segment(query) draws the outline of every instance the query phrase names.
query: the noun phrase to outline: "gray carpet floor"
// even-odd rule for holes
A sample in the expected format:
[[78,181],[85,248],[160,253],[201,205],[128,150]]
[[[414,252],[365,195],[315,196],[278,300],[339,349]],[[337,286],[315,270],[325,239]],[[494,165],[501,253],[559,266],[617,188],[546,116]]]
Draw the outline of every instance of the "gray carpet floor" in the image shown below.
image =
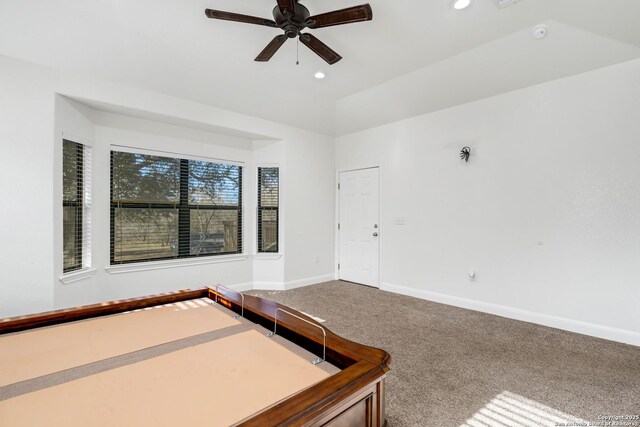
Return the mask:
[[[287,291],[252,291],[248,293],[276,301],[326,320],[325,326],[343,337],[388,351],[393,359],[387,379],[387,419],[391,427],[412,426],[484,426],[536,426],[559,425],[568,420],[602,421],[602,416],[640,415],[640,348],[418,299],[340,281],[333,281]],[[640,422],[631,420],[628,426],[640,426]]]

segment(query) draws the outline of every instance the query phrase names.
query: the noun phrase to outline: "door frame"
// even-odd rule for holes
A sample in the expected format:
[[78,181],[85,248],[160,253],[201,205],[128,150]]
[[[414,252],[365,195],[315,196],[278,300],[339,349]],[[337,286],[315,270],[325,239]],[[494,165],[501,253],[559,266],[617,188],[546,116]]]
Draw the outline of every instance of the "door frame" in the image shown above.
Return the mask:
[[378,164],[367,164],[357,166],[341,168],[336,169],[334,186],[335,196],[335,210],[334,233],[335,250],[334,269],[334,280],[340,280],[339,276],[338,264],[340,260],[340,232],[338,229],[338,224],[340,221],[340,193],[338,187],[340,180],[340,174],[344,172],[349,172],[367,169],[378,169],[378,206],[379,228],[378,263],[378,282],[376,288],[380,289],[382,285],[383,262],[382,247],[385,235],[382,223],[383,205],[382,179],[383,173],[382,166]]

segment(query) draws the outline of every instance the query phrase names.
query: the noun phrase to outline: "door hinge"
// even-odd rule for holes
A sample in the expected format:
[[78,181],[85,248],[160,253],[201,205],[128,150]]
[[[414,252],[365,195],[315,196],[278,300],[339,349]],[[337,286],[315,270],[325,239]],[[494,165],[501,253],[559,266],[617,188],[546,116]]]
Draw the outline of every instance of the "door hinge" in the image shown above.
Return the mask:
[[340,270],[340,263],[338,263],[338,270]]
[[338,190],[340,190],[340,183],[338,183]]
[[340,230],[340,223],[338,223],[338,230]]

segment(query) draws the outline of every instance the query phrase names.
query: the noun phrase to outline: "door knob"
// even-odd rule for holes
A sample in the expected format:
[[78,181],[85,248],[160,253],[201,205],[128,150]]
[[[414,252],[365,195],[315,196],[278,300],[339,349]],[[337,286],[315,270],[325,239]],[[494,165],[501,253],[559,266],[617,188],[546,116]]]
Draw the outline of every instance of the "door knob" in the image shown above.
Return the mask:
[[377,237],[378,235],[377,231],[376,233],[375,231],[373,234],[373,237]]

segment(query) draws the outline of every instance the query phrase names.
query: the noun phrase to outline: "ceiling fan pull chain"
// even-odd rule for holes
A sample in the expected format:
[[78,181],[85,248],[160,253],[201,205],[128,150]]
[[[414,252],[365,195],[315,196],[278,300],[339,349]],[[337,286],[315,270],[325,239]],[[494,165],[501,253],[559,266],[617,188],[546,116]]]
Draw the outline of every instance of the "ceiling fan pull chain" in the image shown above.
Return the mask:
[[299,42],[300,44],[299,38],[297,38],[296,42],[296,65],[299,65]]

